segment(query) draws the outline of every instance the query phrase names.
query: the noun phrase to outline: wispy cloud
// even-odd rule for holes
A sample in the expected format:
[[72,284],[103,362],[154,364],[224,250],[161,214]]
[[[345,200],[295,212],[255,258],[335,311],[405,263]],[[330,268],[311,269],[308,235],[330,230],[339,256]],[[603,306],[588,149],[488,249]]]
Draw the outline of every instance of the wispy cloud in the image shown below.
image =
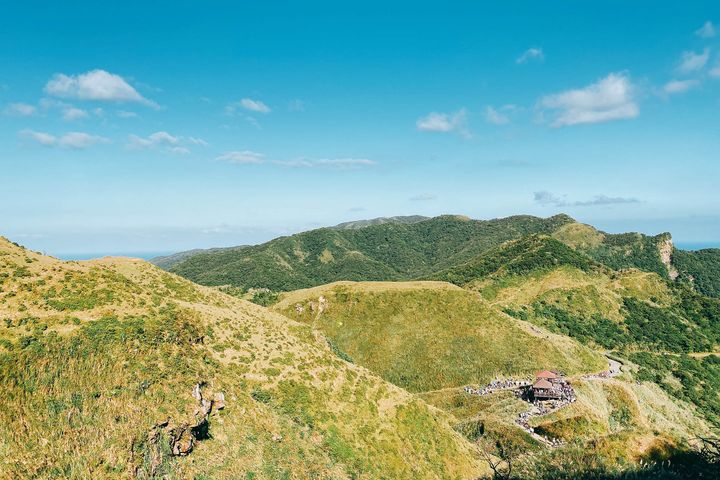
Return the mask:
[[711,38],[716,36],[716,31],[715,27],[711,21],[706,21],[699,29],[695,31],[696,35],[702,38]]
[[550,125],[557,127],[589,123],[597,123],[615,120],[635,118],[639,115],[639,109],[634,99],[634,88],[628,76],[623,73],[613,73],[594,83],[583,88],[571,90],[543,97],[539,103],[542,108],[558,112]]
[[138,116],[136,112],[130,111],[125,111],[121,110],[116,113],[118,117],[127,119],[130,118],[135,118]]
[[303,159],[288,160],[284,161],[280,160],[272,162],[278,165],[293,168],[322,168],[342,170],[356,169],[360,168],[369,167],[376,165],[375,161],[369,159],[359,158],[341,158],[319,159]]
[[55,74],[47,83],[44,90],[49,95],[60,98],[72,98],[82,100],[89,100],[115,102],[135,102],[151,106],[158,106],[153,102],[145,98],[121,76],[99,69],[77,75]]
[[181,155],[185,155],[191,153],[190,149],[186,145],[190,144],[195,145],[208,146],[206,141],[192,137],[187,137],[176,136],[164,131],[158,131],[146,137],[141,137],[137,135],[129,135],[126,146],[131,149],[140,150],[158,150],[163,152]]
[[86,149],[94,145],[111,142],[108,138],[90,134],[83,132],[68,132],[58,137],[48,133],[29,130],[24,130],[20,132],[21,138],[31,140],[45,147],[56,147],[70,149]]
[[5,108],[3,112],[4,114],[14,116],[22,116],[26,117],[31,116],[37,114],[37,107],[29,104],[23,103],[12,103]]
[[242,151],[228,151],[217,157],[215,160],[234,164],[260,164],[265,161],[265,157],[263,154],[247,150]]
[[504,125],[510,123],[510,114],[518,109],[515,105],[505,105],[496,109],[492,106],[487,106],[485,112],[485,118],[487,122],[496,125]]
[[253,112],[266,114],[271,112],[271,108],[261,101],[248,98],[244,98],[239,101],[230,103],[225,108],[226,114],[231,115],[235,113],[238,109],[242,109]]
[[538,191],[533,194],[534,201],[538,204],[544,206],[567,207],[577,206],[581,207],[590,206],[603,206],[621,204],[631,204],[642,203],[639,199],[632,197],[613,197],[605,195],[597,195],[588,200],[572,201],[568,200],[564,195],[560,196],[547,191]]
[[423,193],[421,194],[415,195],[409,198],[410,202],[411,201],[417,202],[437,200],[437,195],[429,193]]
[[466,138],[471,137],[467,125],[467,110],[463,108],[453,113],[444,113],[432,112],[426,116],[419,118],[416,122],[417,129],[422,131],[448,133],[453,131]]
[[516,64],[524,64],[530,61],[536,61],[540,62],[544,61],[545,56],[542,48],[537,47],[533,47],[528,49],[519,56],[516,60]]
[[89,113],[79,108],[71,106],[69,106],[63,110],[62,116],[63,120],[72,121],[87,118]]
[[689,80],[674,80],[667,83],[663,86],[663,93],[670,95],[675,94],[683,93],[700,85],[700,81],[691,79]]
[[691,73],[700,70],[705,67],[709,59],[710,53],[710,48],[706,48],[700,53],[696,53],[693,51],[686,51],[682,53],[681,59],[677,68],[678,72],[685,74]]

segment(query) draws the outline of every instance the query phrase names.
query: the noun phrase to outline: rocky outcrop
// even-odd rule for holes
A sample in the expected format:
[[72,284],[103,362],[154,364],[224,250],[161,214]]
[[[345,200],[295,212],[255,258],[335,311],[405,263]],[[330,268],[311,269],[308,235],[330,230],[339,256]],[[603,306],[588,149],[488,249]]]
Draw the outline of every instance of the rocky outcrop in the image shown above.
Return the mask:
[[214,410],[221,410],[226,407],[225,396],[221,391],[210,394],[202,390],[206,387],[205,382],[199,382],[192,388],[192,395],[198,403],[193,415],[193,420],[177,423],[173,423],[170,418],[156,423],[148,433],[147,438],[138,442],[134,441],[131,447],[131,455],[130,464],[133,465],[134,478],[153,478],[160,468],[168,460],[167,449],[162,447],[164,441],[168,447],[170,456],[187,456],[192,452],[197,442],[210,438],[210,417]]
[[672,264],[672,255],[674,248],[671,236],[668,234],[662,238],[658,244],[658,247],[662,263],[664,264],[667,269],[668,274],[671,279],[674,280],[678,277],[679,273]]

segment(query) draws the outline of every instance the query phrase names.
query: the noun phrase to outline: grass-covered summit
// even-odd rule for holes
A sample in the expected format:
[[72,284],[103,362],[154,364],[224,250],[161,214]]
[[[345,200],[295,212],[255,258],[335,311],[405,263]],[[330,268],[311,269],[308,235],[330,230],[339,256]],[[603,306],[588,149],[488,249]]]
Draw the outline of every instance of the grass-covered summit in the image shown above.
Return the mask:
[[310,325],[324,333],[337,349],[392,383],[414,392],[421,392],[473,384],[484,384],[497,377],[526,378],[541,369],[557,369],[571,374],[599,372],[608,366],[603,356],[565,337],[542,332],[493,308],[473,293],[444,282],[341,282],[285,294],[274,308],[289,317]]
[[104,478],[251,479],[306,478],[326,479],[423,478],[476,479],[483,471],[472,445],[451,428],[448,418],[409,393],[377,377],[368,370],[342,360],[321,337],[306,326],[261,307],[197,285],[136,259],[108,259],[86,262],[64,262],[31,252],[0,238],[0,383],[4,389],[0,401],[0,478]]

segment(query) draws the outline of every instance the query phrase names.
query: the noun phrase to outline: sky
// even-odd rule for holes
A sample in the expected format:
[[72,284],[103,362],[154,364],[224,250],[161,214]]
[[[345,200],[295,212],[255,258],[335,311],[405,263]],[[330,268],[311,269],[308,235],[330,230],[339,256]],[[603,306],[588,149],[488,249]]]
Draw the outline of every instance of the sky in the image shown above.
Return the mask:
[[562,212],[607,231],[671,232],[678,244],[720,245],[720,3],[708,1],[529,2],[335,2],[186,2],[57,2],[28,0],[6,4],[0,17],[0,234],[31,248],[59,256],[123,253],[146,255],[196,248],[250,244],[307,229],[376,216],[462,214],[481,219],[520,214],[547,216]]

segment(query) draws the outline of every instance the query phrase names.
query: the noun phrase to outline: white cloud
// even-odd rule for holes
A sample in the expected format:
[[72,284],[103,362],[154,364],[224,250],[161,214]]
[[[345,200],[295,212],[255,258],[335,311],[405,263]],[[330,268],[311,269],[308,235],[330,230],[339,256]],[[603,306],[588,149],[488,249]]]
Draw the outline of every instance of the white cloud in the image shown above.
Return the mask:
[[84,110],[75,107],[69,106],[64,109],[63,113],[62,118],[67,121],[72,121],[88,117],[88,113]]
[[23,103],[11,103],[3,112],[8,115],[21,116],[32,116],[37,113],[37,109],[35,106]]
[[515,108],[512,106],[506,106],[496,109],[491,106],[487,106],[485,113],[485,118],[487,122],[497,125],[504,125],[510,123],[510,118],[507,113]]
[[259,164],[264,162],[265,156],[259,153],[247,150],[243,151],[232,151],[226,152],[216,158],[216,160],[235,164]]
[[104,137],[81,132],[69,132],[59,137],[43,132],[39,132],[31,130],[25,130],[20,133],[21,137],[32,140],[46,147],[57,147],[71,149],[85,149],[97,144],[110,143],[109,139]]
[[204,147],[209,146],[209,143],[204,140],[200,138],[190,137],[188,137],[187,140],[190,144],[202,146]]
[[376,165],[376,162],[372,160],[361,158],[335,158],[331,159],[300,159],[285,161],[278,161],[272,162],[278,165],[294,168],[324,168],[342,170],[356,169],[366,167],[370,167]]
[[31,130],[25,130],[20,132],[20,136],[27,139],[30,139],[44,146],[54,146],[57,140],[55,136],[44,132],[39,132]]
[[141,137],[137,135],[129,135],[128,140],[127,147],[131,149],[156,149],[168,153],[184,155],[191,153],[190,149],[185,145],[194,145],[207,146],[207,142],[201,139],[193,137],[186,137],[176,136],[164,131],[158,131],[146,137]]
[[682,93],[687,91],[698,86],[700,81],[694,80],[674,80],[667,83],[663,86],[663,92],[666,94],[673,94]]
[[516,64],[524,64],[528,62],[533,60],[541,62],[543,61],[545,57],[542,49],[537,47],[532,47],[525,51],[521,56],[516,59]]
[[629,204],[642,203],[637,198],[629,197],[612,197],[605,195],[597,195],[588,200],[576,201],[568,201],[565,196],[559,196],[547,191],[538,191],[533,194],[534,201],[538,204],[545,206],[567,207],[574,206],[603,206],[621,204]]
[[234,115],[239,108],[258,113],[268,113],[272,111],[266,104],[261,101],[248,98],[244,98],[238,102],[234,102],[227,105],[225,109],[226,114],[230,115]]
[[678,71],[685,74],[700,70],[700,69],[704,68],[708,61],[710,54],[710,48],[706,48],[700,53],[696,53],[692,51],[687,51],[683,52],[680,62],[678,66]]
[[246,109],[254,112],[265,113],[269,113],[271,110],[266,104],[261,101],[247,98],[243,98],[240,102],[241,106]]
[[170,153],[182,155],[186,155],[191,153],[191,151],[186,147],[179,146],[175,146],[170,148]]
[[157,106],[153,102],[145,98],[122,77],[100,69],[96,69],[77,75],[67,75],[60,73],[54,75],[47,83],[44,90],[47,94],[61,98],[73,98],[81,100],[89,100],[119,102],[136,102],[148,105]]
[[157,144],[176,145],[180,142],[180,138],[172,135],[165,131],[161,131],[151,134],[147,139],[153,144]]
[[438,132],[446,133],[451,132],[455,132],[466,138],[470,136],[467,126],[467,113],[465,107],[454,113],[444,113],[432,112],[426,116],[419,118],[416,122],[417,129],[421,131]]
[[716,31],[714,26],[711,21],[706,21],[699,29],[695,31],[695,34],[702,38],[711,38],[716,36]]
[[634,100],[633,92],[634,88],[626,74],[622,73],[613,73],[584,88],[571,90],[543,97],[540,102],[540,107],[558,112],[551,124],[556,127],[588,123],[596,123],[614,120],[633,118],[639,116],[639,109]]
[[138,116],[136,112],[130,111],[117,111],[117,116],[121,118],[135,118]]
[[60,147],[76,149],[84,149],[97,144],[108,143],[109,139],[99,136],[92,135],[81,132],[71,132],[61,136],[58,140],[58,144]]

